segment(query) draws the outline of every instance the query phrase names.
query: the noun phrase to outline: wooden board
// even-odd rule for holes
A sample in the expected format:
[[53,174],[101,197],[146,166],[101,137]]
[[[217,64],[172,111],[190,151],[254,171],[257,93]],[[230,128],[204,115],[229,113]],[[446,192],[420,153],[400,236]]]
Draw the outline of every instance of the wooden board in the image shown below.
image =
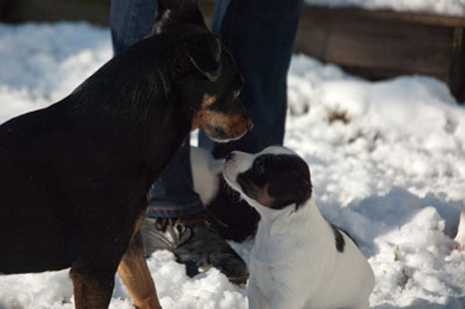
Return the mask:
[[0,11],[0,21],[16,23],[31,21],[38,22],[43,22],[69,20],[82,20],[101,25],[108,25],[109,19],[109,14],[110,0],[0,0],[0,10],[2,2],[4,3],[3,8],[3,15]]
[[463,46],[464,36],[465,19],[426,15],[375,11],[368,11],[357,9],[333,9],[310,6],[304,6],[301,17],[295,48],[297,52],[302,52],[326,62],[336,63],[349,72],[374,80],[390,78],[400,75],[423,74],[435,77],[447,83],[453,93],[461,102],[465,101],[464,59],[465,55]]

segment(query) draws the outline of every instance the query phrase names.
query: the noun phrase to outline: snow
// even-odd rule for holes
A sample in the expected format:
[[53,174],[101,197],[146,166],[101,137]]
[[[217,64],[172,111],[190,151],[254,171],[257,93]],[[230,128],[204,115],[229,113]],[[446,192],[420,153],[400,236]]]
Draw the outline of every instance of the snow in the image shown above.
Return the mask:
[[356,7],[371,10],[391,10],[399,12],[422,13],[437,15],[448,15],[458,17],[465,17],[465,0],[304,0],[306,4],[312,5],[334,7]]
[[[337,67],[302,55],[294,55],[289,76],[289,111],[285,145],[299,152],[310,165],[317,203],[324,216],[353,235],[373,268],[376,276],[376,285],[371,298],[372,308],[382,309],[401,308],[465,308],[465,253],[457,250],[454,241],[460,210],[465,200],[465,108],[457,104],[444,83],[425,76],[405,76],[386,81],[370,82],[347,74]],[[17,26],[0,25],[0,122],[25,112],[46,106],[69,93],[112,55],[109,30],[82,23],[58,23],[54,24],[25,24]],[[230,283],[221,273],[214,269],[192,279],[186,276],[183,266],[176,263],[171,252],[158,252],[147,260],[156,283],[161,303],[167,308],[217,308],[221,309],[247,308],[245,290]],[[66,270],[39,274],[0,276],[0,308],[73,308],[72,287]],[[131,308],[131,302],[118,277],[110,308]],[[247,261],[253,240],[231,244]]]

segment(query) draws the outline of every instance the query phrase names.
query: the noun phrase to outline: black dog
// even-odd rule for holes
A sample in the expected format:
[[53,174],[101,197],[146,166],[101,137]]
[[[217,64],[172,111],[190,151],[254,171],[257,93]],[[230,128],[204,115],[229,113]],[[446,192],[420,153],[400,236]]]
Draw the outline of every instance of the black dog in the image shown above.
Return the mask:
[[185,140],[190,131],[201,127],[213,140],[226,141],[239,138],[251,128],[251,122],[238,98],[242,82],[231,56],[216,36],[209,31],[197,6],[193,1],[170,1],[168,5],[159,0],[157,27],[152,35],[109,61],[67,97],[47,108],[17,117],[0,126],[0,273],[7,274],[55,270],[71,267],[70,275],[74,286],[76,308],[107,308],[112,294],[117,269],[138,308],[160,308],[154,285],[145,263],[138,230],[146,211],[148,191],[162,170]]

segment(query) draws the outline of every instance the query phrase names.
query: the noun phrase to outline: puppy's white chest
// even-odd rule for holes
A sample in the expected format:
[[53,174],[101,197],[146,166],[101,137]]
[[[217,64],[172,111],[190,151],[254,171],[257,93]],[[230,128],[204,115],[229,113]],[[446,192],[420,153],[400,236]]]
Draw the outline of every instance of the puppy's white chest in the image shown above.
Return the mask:
[[263,294],[265,296],[270,299],[272,298],[274,287],[275,289],[274,279],[272,275],[271,270],[270,264],[266,262],[260,261],[252,257],[251,256],[250,262],[249,269],[250,267],[250,272],[253,276],[258,287]]
[[283,268],[289,258],[289,248],[286,247],[281,239],[274,239],[270,234],[266,232],[259,225],[259,229],[254,246],[252,250],[249,267],[251,276],[254,278],[255,283],[265,297],[271,299],[277,287],[278,282],[282,281],[281,274],[286,267]]

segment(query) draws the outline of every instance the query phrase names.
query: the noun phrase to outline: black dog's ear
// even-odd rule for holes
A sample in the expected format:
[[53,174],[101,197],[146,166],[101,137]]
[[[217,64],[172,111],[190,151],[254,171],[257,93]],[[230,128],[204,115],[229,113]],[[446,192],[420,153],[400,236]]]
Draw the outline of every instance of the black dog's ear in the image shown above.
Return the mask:
[[176,16],[177,13],[185,11],[189,11],[193,9],[193,8],[197,6],[197,2],[194,0],[156,0],[157,8],[156,12],[155,21],[159,21],[161,19],[165,16],[165,18],[173,18],[173,12]]
[[210,34],[197,35],[195,39],[189,40],[185,46],[185,51],[187,56],[196,68],[211,81],[217,81],[221,72],[221,59],[222,49],[220,40],[218,36]]
[[157,9],[156,11],[154,27],[151,34],[161,33],[162,32],[171,25],[180,24],[190,24],[199,25],[205,27],[205,29],[208,29],[206,25],[202,14],[199,8],[196,0],[157,0]]

